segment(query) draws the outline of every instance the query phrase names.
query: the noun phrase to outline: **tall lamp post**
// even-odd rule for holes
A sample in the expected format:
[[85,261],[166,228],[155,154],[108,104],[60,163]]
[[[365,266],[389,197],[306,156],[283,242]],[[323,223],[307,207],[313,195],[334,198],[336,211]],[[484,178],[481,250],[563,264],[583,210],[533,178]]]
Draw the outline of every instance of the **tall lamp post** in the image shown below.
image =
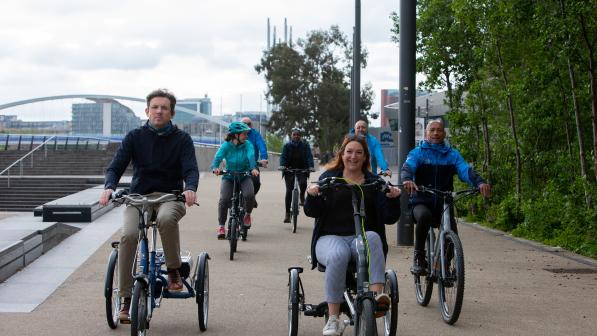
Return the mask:
[[361,53],[361,4],[360,0],[355,0],[355,25],[353,35],[353,56],[352,73],[350,115],[350,123],[349,128],[353,127],[360,116],[360,75]]
[[[415,88],[416,58],[415,54],[416,42],[416,0],[412,1],[402,0],[400,3],[400,27],[399,88],[399,125],[400,136],[399,143],[399,167],[402,167],[410,150],[414,147],[415,137],[414,127],[415,115]],[[411,213],[408,208],[408,197],[405,196],[401,198],[401,215],[397,230],[397,239],[398,245],[405,246],[413,246],[413,222]]]

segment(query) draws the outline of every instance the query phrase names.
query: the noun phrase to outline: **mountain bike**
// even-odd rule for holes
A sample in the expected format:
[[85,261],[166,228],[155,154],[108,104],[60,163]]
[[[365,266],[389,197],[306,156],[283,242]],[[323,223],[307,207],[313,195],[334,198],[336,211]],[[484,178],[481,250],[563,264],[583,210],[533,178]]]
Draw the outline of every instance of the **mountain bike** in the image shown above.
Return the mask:
[[[385,281],[384,292],[390,296],[390,305],[382,318],[375,319],[375,312],[381,310],[376,306],[375,293],[368,289],[369,281],[369,273],[368,250],[361,225],[361,219],[365,214],[364,201],[359,205],[360,191],[365,189],[372,188],[385,192],[389,184],[381,179],[371,183],[358,186],[344,183],[340,178],[330,177],[317,182],[320,186],[321,193],[330,192],[337,187],[351,189],[357,251],[357,259],[350,262],[348,266],[346,278],[346,289],[344,293],[344,302],[341,306],[341,312],[347,315],[350,319],[342,321],[341,334],[347,325],[354,326],[354,335],[359,336],[375,336],[379,335],[392,336],[396,334],[398,319],[398,313],[399,293],[397,277],[395,271],[390,269],[385,271]],[[305,294],[300,276],[303,271],[303,267],[290,267],[288,283],[289,288],[288,303],[288,336],[297,336],[298,329],[299,312],[303,312],[305,316],[322,317],[328,318],[328,306],[326,301],[316,304],[305,304]],[[317,267],[319,271],[324,272],[326,267],[318,263]]]
[[240,181],[245,177],[251,177],[251,173],[247,171],[240,172],[236,171],[222,170],[220,175],[233,177],[233,190],[230,209],[229,210],[229,214],[226,238],[229,242],[230,249],[229,256],[230,261],[234,259],[234,254],[237,250],[237,244],[239,237],[244,241],[246,241],[248,234],[248,227],[245,226],[243,220],[246,213],[244,206],[244,200],[240,186]]
[[[176,201],[184,202],[184,195],[178,194],[165,194],[155,199],[150,199],[145,196],[137,194],[129,194],[125,191],[120,191],[112,195],[112,202],[118,205],[125,204],[135,207],[139,212],[139,237],[132,275],[134,281],[130,312],[131,334],[135,336],[147,334],[154,309],[160,307],[163,298],[169,298],[184,299],[194,297],[197,304],[199,331],[205,331],[207,327],[209,302],[209,271],[208,262],[210,258],[207,252],[200,253],[193,271],[190,284],[187,280],[191,276],[192,258],[189,252],[181,254],[182,263],[179,270],[182,281],[186,291],[178,292],[169,292],[166,276],[165,257],[162,249],[156,248],[157,242],[157,225],[155,221],[155,215],[154,206],[165,202]],[[106,310],[108,323],[111,328],[116,328],[119,309],[122,304],[117,286],[117,276],[118,242],[112,242],[113,249],[109,258],[105,284]]]
[[300,190],[298,174],[306,174],[310,172],[310,169],[297,169],[282,167],[280,167],[283,172],[293,174],[293,186],[290,211],[292,226],[292,233],[296,233],[298,217],[299,214]]
[[439,307],[443,320],[449,324],[454,324],[458,319],[462,308],[465,280],[464,255],[461,241],[456,233],[452,231],[451,226],[452,211],[454,203],[464,198],[475,194],[480,191],[476,188],[463,190],[455,192],[449,191],[443,191],[436,189],[419,186],[419,192],[440,196],[443,202],[443,210],[437,236],[433,226],[430,226],[425,245],[426,253],[425,257],[427,266],[425,275],[414,275],[414,284],[417,303],[422,306],[428,306],[433,290],[433,282],[437,283],[439,296]]

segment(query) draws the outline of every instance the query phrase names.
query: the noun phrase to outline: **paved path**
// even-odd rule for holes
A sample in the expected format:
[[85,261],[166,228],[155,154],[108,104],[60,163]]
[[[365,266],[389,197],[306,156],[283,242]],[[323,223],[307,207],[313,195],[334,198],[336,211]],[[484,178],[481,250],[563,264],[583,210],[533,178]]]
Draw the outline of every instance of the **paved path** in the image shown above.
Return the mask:
[[[389,227],[390,247],[387,266],[397,270],[400,288],[399,335],[597,335],[597,276],[595,264],[569,253],[551,252],[475,226],[462,225],[460,229],[466,260],[466,286],[463,311],[457,325],[449,326],[442,322],[437,306],[437,296],[435,290],[429,307],[420,307],[415,303],[411,277],[407,271],[411,263],[412,248],[395,247],[395,226]],[[309,253],[312,220],[301,216],[297,234],[291,234],[289,225],[281,222],[283,215],[283,182],[277,172],[265,172],[263,178],[263,187],[258,196],[259,206],[254,213],[254,225],[247,242],[240,242],[234,261],[228,261],[228,243],[215,238],[219,178],[205,176],[200,183],[200,207],[191,208],[181,222],[182,245],[195,256],[202,250],[208,251],[212,258],[210,262],[211,299],[207,335],[285,335],[287,319],[287,266],[294,265],[306,267],[302,275],[308,303],[321,301],[323,289],[323,274],[309,269],[306,258]],[[93,243],[99,246],[54,292],[30,313],[0,313],[0,335],[129,335],[129,328],[125,325],[111,331],[106,324],[102,289],[106,263],[110,248],[108,243],[117,236],[106,239],[114,230],[119,217],[117,209],[99,219],[93,226],[95,230],[105,230],[106,236],[98,234]],[[190,300],[165,300],[155,314],[150,330],[151,335],[198,335],[196,303]],[[321,335],[322,319],[300,317],[298,335]],[[22,279],[24,285],[11,295],[25,295],[28,287],[42,286],[53,274],[37,274],[34,278]],[[80,232],[61,243],[65,259],[72,259],[83,253],[70,240]],[[28,267],[47,258],[49,253]],[[554,269],[565,273],[553,273]]]

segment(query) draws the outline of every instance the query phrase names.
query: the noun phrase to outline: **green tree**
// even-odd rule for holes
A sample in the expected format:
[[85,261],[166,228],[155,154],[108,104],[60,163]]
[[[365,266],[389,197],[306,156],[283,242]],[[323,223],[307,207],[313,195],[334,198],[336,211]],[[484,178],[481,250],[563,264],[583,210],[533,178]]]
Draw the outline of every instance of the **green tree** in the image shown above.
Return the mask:
[[[295,47],[279,44],[265,51],[259,64],[255,66],[257,72],[264,75],[267,85],[266,97],[277,107],[277,111],[272,115],[268,128],[279,135],[288,135],[293,127],[299,127],[305,130],[305,136],[313,136],[315,144],[323,152],[332,150],[349,128],[350,86],[351,61],[352,45],[337,26],[332,26],[328,31],[319,30],[310,32],[304,39],[299,39]],[[370,84],[366,84],[361,91],[361,109],[365,118],[372,104],[373,94]],[[365,67],[367,52],[363,51],[361,67]]]

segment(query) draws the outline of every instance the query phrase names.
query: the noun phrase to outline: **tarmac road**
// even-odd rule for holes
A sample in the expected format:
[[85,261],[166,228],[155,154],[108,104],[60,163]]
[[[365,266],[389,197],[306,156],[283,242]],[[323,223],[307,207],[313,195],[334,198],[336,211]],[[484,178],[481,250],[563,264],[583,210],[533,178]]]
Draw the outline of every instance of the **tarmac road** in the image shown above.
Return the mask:
[[[387,267],[397,270],[400,289],[398,335],[597,335],[597,263],[565,252],[554,252],[472,225],[461,225],[459,230],[464,245],[466,277],[463,311],[454,327],[443,323],[437,305],[437,287],[428,307],[418,307],[414,298],[412,277],[408,270],[412,261],[412,247],[396,247],[395,226],[389,226],[390,248]],[[313,220],[301,214],[296,235],[291,233],[289,224],[282,224],[284,188],[279,172],[263,172],[262,189],[258,195],[259,207],[254,211],[252,228],[247,242],[239,242],[235,261],[228,260],[228,242],[216,240],[219,179],[207,173],[200,183],[199,207],[190,208],[181,223],[182,246],[196,257],[202,250],[210,253],[210,304],[208,330],[203,335],[287,335],[288,266],[301,266],[305,268],[302,278],[308,303],[319,303],[323,295],[323,273],[311,271],[307,261]],[[0,313],[0,335],[130,335],[128,325],[121,325],[115,330],[109,329],[105,320],[103,286],[106,263],[110,250],[109,242],[117,238],[114,234],[48,298],[30,313]],[[155,310],[149,331],[151,335],[198,335],[197,308],[194,299],[181,300],[165,299],[159,309]],[[324,319],[300,316],[299,335],[321,335]],[[348,328],[344,334],[353,333]]]

